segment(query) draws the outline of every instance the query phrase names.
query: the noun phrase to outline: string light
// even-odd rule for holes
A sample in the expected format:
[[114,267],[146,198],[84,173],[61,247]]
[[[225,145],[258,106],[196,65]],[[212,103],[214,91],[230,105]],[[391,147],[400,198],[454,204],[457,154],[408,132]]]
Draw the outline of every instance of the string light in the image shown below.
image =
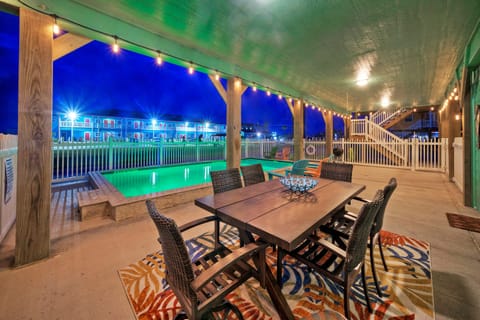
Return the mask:
[[282,99],[282,95],[280,93],[278,96],[279,101],[280,100]]
[[[165,55],[175,60],[182,62],[186,62],[185,60],[174,55],[158,51],[153,48],[147,46],[127,39],[120,38],[116,35],[112,35],[100,30],[79,23],[71,20],[67,18],[62,17],[61,19],[71,24],[75,25],[79,27],[102,35],[115,38],[111,47],[114,53],[119,53],[121,49],[118,42],[120,39],[124,43],[130,44],[137,47],[150,51],[156,52],[157,54],[155,58],[156,64],[159,65],[163,64],[163,56]],[[48,14],[36,8],[26,6],[42,14],[48,15],[54,18],[54,25],[52,26],[52,30],[55,35],[57,35],[61,32],[60,28],[57,23],[58,16],[54,14]],[[193,75],[194,71],[193,63],[191,61],[188,69],[188,73]],[[219,80],[220,76],[218,71],[215,71],[215,79]],[[257,86],[254,82],[251,90],[257,91]],[[280,92],[278,92],[278,98],[281,99],[285,96]],[[269,97],[271,94],[271,90],[267,90],[266,92]],[[198,65],[201,67],[208,69],[207,66]],[[226,76],[236,76],[231,74],[226,74]],[[368,83],[368,76],[367,79],[359,79],[362,80],[367,80]],[[289,98],[290,103],[293,98]],[[320,106],[317,110],[321,111]],[[312,106],[313,110],[315,107],[313,104]],[[325,108],[324,112],[328,111]]]
[[112,51],[115,53],[119,53],[120,49],[120,48],[117,42],[117,36],[114,36],[114,42],[112,46]]
[[156,62],[157,65],[162,65],[163,61],[162,57],[161,56],[160,52],[157,51]]
[[455,120],[458,120],[456,121],[460,120],[460,115],[458,114],[455,115]]
[[58,35],[60,34],[60,28],[58,24],[57,23],[57,16],[54,16],[54,22],[52,30],[53,28],[53,34]]

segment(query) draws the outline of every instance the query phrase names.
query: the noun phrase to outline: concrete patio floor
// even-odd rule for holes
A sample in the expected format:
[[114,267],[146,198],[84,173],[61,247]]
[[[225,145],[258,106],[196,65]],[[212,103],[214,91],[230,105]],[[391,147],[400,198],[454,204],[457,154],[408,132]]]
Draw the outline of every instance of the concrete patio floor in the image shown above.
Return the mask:
[[[142,258],[147,254],[159,249],[156,228],[147,216],[118,222],[99,218],[82,222],[77,220],[75,192],[81,189],[65,190],[52,193],[51,258],[15,270],[10,267],[13,257],[15,238],[14,227],[0,247],[0,319],[135,319],[117,274],[117,270]],[[396,177],[399,185],[392,197],[385,216],[384,229],[426,241],[431,244],[431,255],[436,319],[479,319],[480,310],[480,234],[450,227],[445,212],[457,213],[480,217],[480,213],[462,205],[462,195],[454,184],[448,181],[445,175],[437,173],[355,166],[352,181],[368,185],[362,196],[370,197],[392,177]],[[162,211],[172,217],[180,224],[208,213],[190,203]],[[187,238],[207,230],[193,230],[183,236]]]

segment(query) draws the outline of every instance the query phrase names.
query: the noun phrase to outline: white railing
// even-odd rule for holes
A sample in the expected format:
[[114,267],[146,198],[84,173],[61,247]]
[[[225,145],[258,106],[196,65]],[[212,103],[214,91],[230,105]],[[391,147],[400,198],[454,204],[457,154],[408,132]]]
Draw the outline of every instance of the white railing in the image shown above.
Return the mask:
[[376,124],[380,125],[385,122],[393,116],[396,112],[387,111],[379,110],[370,116],[370,121],[371,121]]
[[400,114],[406,111],[406,109],[402,107],[393,112],[389,111],[384,111],[380,110],[376,112],[370,116],[370,121],[380,126],[387,122],[391,119],[396,117]]
[[[159,142],[111,142],[55,142],[53,148],[52,156],[53,182],[59,182],[74,179],[80,179],[86,176],[88,172],[125,169],[207,161],[226,160],[226,142],[171,143]],[[446,140],[420,141],[415,139],[378,143],[371,141],[351,141],[339,140],[333,142],[333,146],[344,150],[342,161],[353,164],[437,171],[445,172],[446,166]],[[293,157],[293,141],[244,140],[241,145],[242,151],[242,158],[275,158],[276,153],[286,147],[292,149],[290,156]],[[325,141],[305,141],[305,159],[318,160],[328,157]],[[401,150],[402,162],[385,154],[385,148]]]
[[448,146],[446,137],[441,139],[435,139],[428,141],[421,141],[416,139],[408,140],[403,140],[400,142],[394,142],[382,143],[389,149],[402,149],[404,161],[399,162],[385,155],[381,150],[378,144],[372,141],[340,141],[333,144],[334,149],[336,147],[343,149],[342,161],[349,163],[371,166],[388,167],[402,168],[414,170],[446,172],[447,168]]
[[364,136],[367,141],[372,141],[378,146],[379,150],[383,149],[386,156],[393,158],[397,161],[401,162],[405,162],[407,158],[404,150],[403,149],[403,140],[399,138],[395,135],[386,130],[380,126],[367,119],[358,119],[356,120],[352,120],[351,131],[351,135],[359,135]]
[[[74,121],[74,123],[73,127],[76,128],[93,128],[93,123],[87,122]],[[72,121],[60,121],[60,127],[63,128],[71,128],[72,126]]]

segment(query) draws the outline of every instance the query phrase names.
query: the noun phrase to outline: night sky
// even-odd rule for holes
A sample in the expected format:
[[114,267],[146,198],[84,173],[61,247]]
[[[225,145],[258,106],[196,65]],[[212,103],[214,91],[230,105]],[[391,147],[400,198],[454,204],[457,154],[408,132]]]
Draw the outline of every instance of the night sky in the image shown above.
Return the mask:
[[[95,41],[54,62],[53,113],[63,113],[72,108],[83,114],[154,118],[161,120],[167,115],[179,117],[186,121],[208,121],[212,123],[226,123],[226,106],[207,75],[199,72],[189,75],[186,68],[167,63],[157,66],[153,58],[144,56],[122,49],[119,54],[114,54],[108,45]],[[0,70],[0,96],[1,102],[0,133],[17,134],[18,90],[18,16],[0,12],[0,59],[2,66]],[[262,91],[255,92],[249,87],[242,97],[242,123],[266,125],[274,129],[280,127],[288,127],[292,134],[293,120],[285,100],[279,100],[276,95],[268,96]],[[305,114],[306,122],[306,136],[312,136],[324,132],[324,123],[320,112],[307,109]],[[340,119],[335,119],[335,130],[342,128]]]

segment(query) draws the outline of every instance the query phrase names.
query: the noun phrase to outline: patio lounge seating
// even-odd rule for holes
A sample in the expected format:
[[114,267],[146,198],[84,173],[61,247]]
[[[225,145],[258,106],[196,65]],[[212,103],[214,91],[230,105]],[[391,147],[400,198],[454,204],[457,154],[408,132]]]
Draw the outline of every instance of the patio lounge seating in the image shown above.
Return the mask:
[[[213,189],[214,193],[216,194],[243,187],[241,178],[240,173],[238,168],[231,168],[231,169],[212,171],[210,173]],[[220,230],[219,220],[215,220],[215,225],[214,229],[215,237],[215,241],[218,245],[220,236],[219,234]]]
[[283,177],[287,175],[304,175],[305,170],[309,164],[309,160],[302,159],[304,160],[301,160],[295,161],[290,169],[285,170],[285,174],[282,174],[274,172],[268,172],[269,180],[271,180],[274,176],[277,177]]
[[327,157],[316,162],[316,166],[309,166],[305,169],[304,174],[307,176],[316,177],[320,177],[321,171],[321,170],[323,163],[328,162],[330,158],[328,157]]
[[288,254],[315,271],[324,276],[343,286],[344,308],[345,317],[349,319],[349,299],[351,288],[357,279],[357,275],[361,272],[364,294],[367,306],[370,312],[372,312],[369,300],[367,287],[366,283],[364,261],[369,234],[376,215],[383,201],[383,190],[378,190],[373,201],[368,202],[363,205],[353,226],[351,235],[344,249],[325,239],[317,237],[313,234],[311,235],[295,249],[289,252],[278,247],[277,273],[277,280],[281,286],[282,272],[282,261],[285,254]]
[[[368,246],[370,254],[370,262],[377,292],[380,297],[382,297],[382,293],[378,281],[374,258],[374,248],[376,243],[378,243],[380,254],[385,271],[389,271],[386,264],[382,248],[380,232],[382,228],[385,211],[388,202],[397,186],[397,182],[395,178],[391,178],[383,190],[384,194],[384,199],[381,204],[371,229]],[[346,211],[342,216],[336,217],[326,225],[319,227],[321,231],[342,239],[348,239],[351,237],[353,226],[358,217],[355,213]],[[366,203],[371,201],[356,196],[354,199]]]
[[254,164],[252,165],[246,166],[242,166],[240,167],[242,174],[245,187],[246,186],[262,182],[266,181],[265,180],[265,175],[261,164]]
[[[227,295],[251,278],[256,278],[264,288],[265,284],[265,246],[251,243],[233,252],[221,245],[214,250],[202,256],[192,263],[182,236],[181,232],[206,222],[216,217],[210,217],[192,222],[185,227],[178,228],[174,220],[160,214],[151,200],[147,200],[146,203],[149,213],[159,232],[158,240],[161,245],[165,263],[166,277],[168,283],[183,308],[183,312],[177,315],[174,319],[213,319],[213,312],[223,311],[226,313],[233,312],[239,320],[244,318],[238,308],[225,299]],[[260,261],[258,270],[250,261],[255,255]]]

